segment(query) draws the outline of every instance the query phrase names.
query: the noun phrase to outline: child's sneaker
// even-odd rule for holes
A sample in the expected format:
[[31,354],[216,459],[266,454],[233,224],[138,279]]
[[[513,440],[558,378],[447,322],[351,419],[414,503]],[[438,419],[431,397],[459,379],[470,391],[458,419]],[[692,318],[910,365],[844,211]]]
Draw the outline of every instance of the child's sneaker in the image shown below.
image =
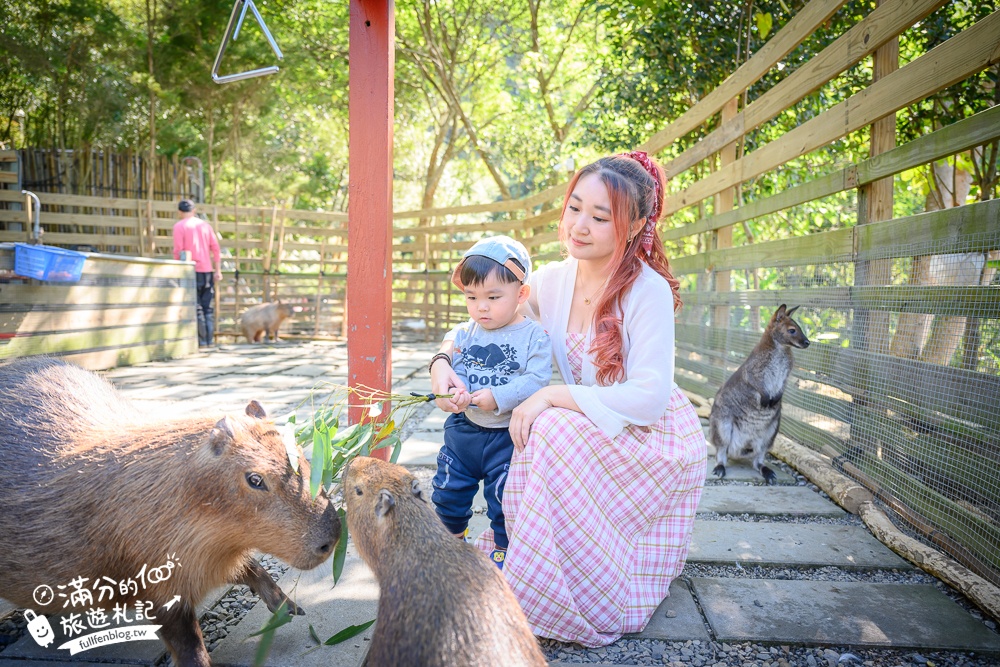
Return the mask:
[[506,549],[495,548],[491,553],[490,556],[491,561],[495,564],[502,570],[503,568],[506,553]]

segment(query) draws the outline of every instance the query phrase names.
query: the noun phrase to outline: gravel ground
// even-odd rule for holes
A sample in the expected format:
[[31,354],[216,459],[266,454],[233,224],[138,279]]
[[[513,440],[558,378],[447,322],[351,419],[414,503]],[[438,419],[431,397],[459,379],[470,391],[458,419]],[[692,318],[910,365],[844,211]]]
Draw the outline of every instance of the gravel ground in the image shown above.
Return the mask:
[[665,665],[669,667],[835,667],[839,665],[873,667],[996,667],[999,663],[997,658],[957,652],[921,652],[885,650],[863,650],[838,647],[810,647],[772,646],[750,643],[727,643],[694,641],[680,642],[667,642],[648,640],[623,639],[610,646],[598,649],[584,649],[547,640],[542,640],[542,649],[548,659],[561,665],[584,663],[620,665]]

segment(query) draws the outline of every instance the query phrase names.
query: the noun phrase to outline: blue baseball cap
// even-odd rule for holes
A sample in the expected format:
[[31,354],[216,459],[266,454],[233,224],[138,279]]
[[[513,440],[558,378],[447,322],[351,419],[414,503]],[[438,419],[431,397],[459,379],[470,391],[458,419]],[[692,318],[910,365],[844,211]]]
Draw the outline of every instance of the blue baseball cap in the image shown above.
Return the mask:
[[479,241],[463,255],[462,261],[457,264],[453,272],[452,281],[459,289],[465,289],[460,278],[461,269],[465,259],[471,256],[481,256],[486,257],[509,269],[522,284],[527,284],[530,277],[531,265],[531,260],[527,250],[523,244],[509,236],[492,236]]

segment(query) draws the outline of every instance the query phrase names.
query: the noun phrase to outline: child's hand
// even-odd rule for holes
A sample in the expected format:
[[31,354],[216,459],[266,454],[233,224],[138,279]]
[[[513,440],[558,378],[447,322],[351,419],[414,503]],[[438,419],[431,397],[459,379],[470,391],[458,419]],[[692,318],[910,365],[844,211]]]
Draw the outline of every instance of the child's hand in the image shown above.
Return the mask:
[[498,407],[492,394],[492,390],[488,388],[484,388],[476,391],[471,394],[471,403],[480,409],[486,411],[495,411]]
[[463,387],[455,389],[451,400],[455,405],[457,409],[457,412],[464,412],[473,401],[472,395]]

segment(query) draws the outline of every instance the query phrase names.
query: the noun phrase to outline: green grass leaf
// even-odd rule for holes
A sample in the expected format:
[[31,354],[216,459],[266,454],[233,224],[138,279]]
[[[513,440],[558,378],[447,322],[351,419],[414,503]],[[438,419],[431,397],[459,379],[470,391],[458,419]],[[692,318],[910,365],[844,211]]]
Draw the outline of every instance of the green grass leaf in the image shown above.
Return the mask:
[[255,654],[253,663],[254,667],[260,667],[265,664],[273,642],[275,632],[277,628],[290,622],[292,617],[288,610],[286,602],[282,604],[265,624],[260,631],[249,636],[261,636]]
[[309,631],[309,635],[312,640],[318,645],[322,645],[322,641],[319,637],[317,632],[310,623],[308,627]]
[[336,546],[333,559],[332,572],[335,584],[338,582],[342,574],[346,558],[348,539],[348,529],[344,508],[337,509],[341,524],[341,533],[340,538]]
[[362,633],[375,623],[376,618],[361,624],[349,626],[332,636],[323,643],[326,645],[335,645]]

